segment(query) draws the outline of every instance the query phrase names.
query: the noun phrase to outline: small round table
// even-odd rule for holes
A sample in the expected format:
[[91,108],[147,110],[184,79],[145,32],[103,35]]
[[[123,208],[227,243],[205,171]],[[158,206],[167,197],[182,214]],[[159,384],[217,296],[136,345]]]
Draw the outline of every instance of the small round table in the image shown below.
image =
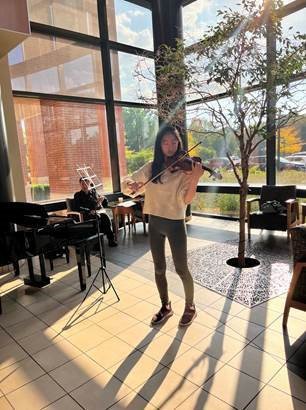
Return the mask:
[[123,203],[118,202],[115,206],[111,206],[112,212],[113,212],[114,230],[115,237],[117,240],[119,228],[119,221],[120,217],[122,219],[124,231],[126,232],[126,218],[127,216],[128,228],[130,232],[130,226],[132,226],[132,229],[136,230],[135,223],[134,209],[133,208],[136,202],[130,201]]

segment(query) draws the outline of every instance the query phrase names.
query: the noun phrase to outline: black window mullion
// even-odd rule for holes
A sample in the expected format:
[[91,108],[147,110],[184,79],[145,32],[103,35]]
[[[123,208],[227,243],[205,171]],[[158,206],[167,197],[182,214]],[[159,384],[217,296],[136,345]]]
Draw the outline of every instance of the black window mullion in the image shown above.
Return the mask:
[[41,34],[49,36],[53,36],[61,38],[68,40],[75,41],[89,45],[95,46],[99,47],[100,43],[100,39],[97,37],[61,28],[31,21],[30,24],[32,34],[33,33]]
[[101,49],[103,69],[106,112],[109,144],[112,178],[114,191],[120,191],[120,174],[118,150],[116,125],[115,108],[113,92],[111,61],[109,41],[106,0],[98,0],[98,14],[100,33],[101,39],[106,42],[101,43]]

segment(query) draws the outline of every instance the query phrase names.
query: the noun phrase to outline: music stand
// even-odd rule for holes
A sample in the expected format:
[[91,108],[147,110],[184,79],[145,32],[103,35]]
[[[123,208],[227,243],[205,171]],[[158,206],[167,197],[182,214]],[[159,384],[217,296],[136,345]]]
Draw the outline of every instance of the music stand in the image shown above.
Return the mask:
[[[98,236],[99,252],[100,266],[83,299],[78,306],[64,327],[65,330],[70,327],[71,323],[73,323],[72,319],[77,313],[88,296],[92,288],[95,287],[103,296],[107,293],[109,289],[113,290],[116,296],[118,301],[121,301],[106,271],[106,261],[105,256],[104,241],[101,241],[101,233],[100,229],[99,216],[95,209],[95,216]],[[95,285],[95,282],[99,275],[101,272],[102,288]],[[85,312],[81,312],[79,316],[75,319],[77,319]],[[95,303],[99,301],[100,298],[98,298]],[[93,306],[90,305],[89,309]]]

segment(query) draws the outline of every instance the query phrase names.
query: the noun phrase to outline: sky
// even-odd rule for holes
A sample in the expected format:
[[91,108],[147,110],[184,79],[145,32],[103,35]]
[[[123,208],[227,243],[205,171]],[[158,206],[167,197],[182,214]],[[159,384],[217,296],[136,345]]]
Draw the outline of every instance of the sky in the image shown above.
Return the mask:
[[[236,11],[239,7],[238,4],[240,0],[197,0],[184,8],[183,9],[183,28],[184,38],[187,45],[197,42],[201,37],[209,25],[214,25],[217,21],[217,11],[225,7],[229,7]],[[288,28],[293,24],[295,29],[305,33],[306,8],[305,8],[287,17],[283,21],[284,32],[288,32]],[[284,4],[291,2],[287,0]],[[257,0],[260,4],[262,0]]]
[[115,6],[117,33],[117,41],[142,48],[146,49],[153,50],[153,42],[152,19],[151,11],[147,9],[128,2],[124,0],[115,0],[114,4]]

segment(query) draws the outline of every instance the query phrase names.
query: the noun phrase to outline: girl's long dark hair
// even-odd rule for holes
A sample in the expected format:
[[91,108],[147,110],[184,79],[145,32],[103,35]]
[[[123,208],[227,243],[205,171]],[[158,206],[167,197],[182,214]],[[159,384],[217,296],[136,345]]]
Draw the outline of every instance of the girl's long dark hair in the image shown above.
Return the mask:
[[[176,128],[170,125],[163,125],[157,134],[155,143],[154,152],[154,159],[152,165],[152,173],[151,178],[153,178],[164,169],[164,155],[162,151],[161,146],[162,139],[165,135],[169,133],[173,135],[177,138],[178,142],[178,147],[177,152],[181,151],[183,148],[182,140],[178,131]],[[161,175],[152,181],[154,183],[161,183]]]

